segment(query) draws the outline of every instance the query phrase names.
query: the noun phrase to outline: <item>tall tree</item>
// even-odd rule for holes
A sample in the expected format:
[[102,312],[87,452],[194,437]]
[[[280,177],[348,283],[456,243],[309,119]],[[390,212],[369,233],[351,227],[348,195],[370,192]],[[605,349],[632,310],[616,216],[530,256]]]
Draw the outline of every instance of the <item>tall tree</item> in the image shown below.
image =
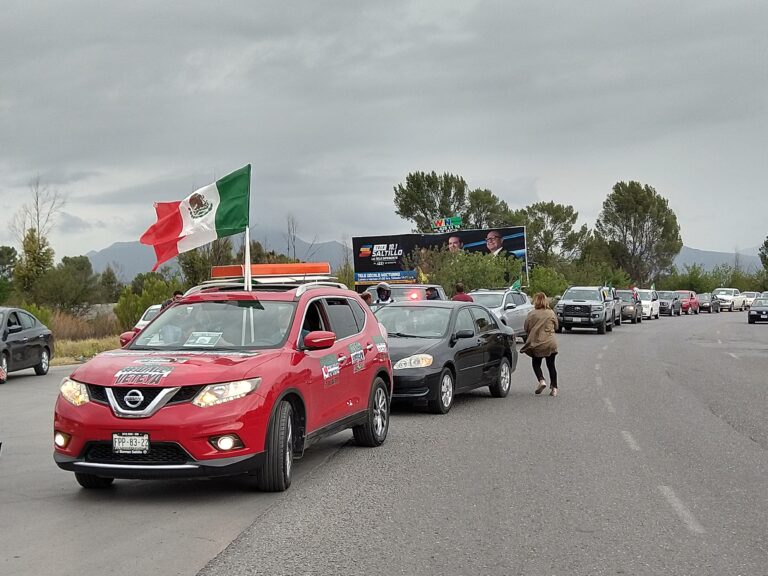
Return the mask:
[[212,267],[242,262],[242,260],[236,261],[233,254],[233,245],[231,237],[222,237],[209,244],[178,255],[177,260],[181,269],[185,285],[189,287],[199,284],[210,277]]
[[8,298],[12,291],[12,283],[13,271],[17,261],[17,253],[14,247],[7,246],[0,246],[0,304],[4,303]]
[[397,215],[414,223],[416,232],[429,232],[433,221],[443,217],[459,216],[465,213],[467,209],[467,184],[461,176],[446,173],[439,175],[433,171],[432,173],[416,172],[407,175],[405,185],[399,183],[394,189],[394,201]]
[[768,236],[767,236],[759,250],[758,254],[762,263],[764,270],[768,271]]
[[468,196],[467,208],[462,215],[462,225],[464,228],[479,229],[501,227],[510,223],[511,215],[510,209],[505,201],[501,200],[489,190],[485,189],[477,189],[470,192]]
[[611,194],[604,201],[602,210],[596,224],[596,229],[608,243],[615,263],[629,274],[633,281],[642,284],[646,284],[671,267],[674,258],[679,252],[682,246],[679,226],[675,213],[668,205],[668,201],[651,186],[630,181],[616,183]]
[[109,264],[104,271],[99,276],[98,284],[99,286],[100,299],[102,303],[116,303],[119,297],[122,287],[115,272]]
[[73,315],[80,315],[88,310],[98,296],[97,276],[93,272],[91,263],[87,256],[78,256],[76,257],[64,257],[56,267],[47,271],[35,288],[36,303],[40,303]]
[[582,225],[580,229],[574,229],[579,215],[572,206],[557,204],[551,201],[531,204],[524,209],[529,258],[538,265],[550,267],[563,260],[569,261],[578,258],[584,243],[588,236],[588,230],[586,225]]
[[30,228],[36,230],[37,236],[41,241],[47,238],[54,225],[56,217],[65,204],[65,198],[59,191],[50,189],[41,183],[39,175],[30,182],[30,201],[22,206],[15,216],[11,227],[21,245],[24,241]]
[[35,304],[39,304],[36,298],[36,286],[45,273],[53,267],[54,251],[49,245],[47,239],[39,236],[36,228],[31,228],[26,231],[22,244],[22,253],[14,269],[14,289],[22,300],[30,301]]

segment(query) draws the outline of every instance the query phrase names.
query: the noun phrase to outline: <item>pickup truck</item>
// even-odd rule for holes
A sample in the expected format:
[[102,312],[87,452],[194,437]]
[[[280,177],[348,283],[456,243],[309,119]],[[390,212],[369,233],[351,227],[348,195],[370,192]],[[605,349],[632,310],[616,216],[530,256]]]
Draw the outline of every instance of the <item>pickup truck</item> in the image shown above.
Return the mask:
[[597,329],[598,334],[603,334],[607,331],[612,331],[613,327],[621,323],[620,303],[612,288],[596,286],[572,286],[567,289],[558,302],[555,311],[559,322],[558,333],[564,329],[569,332],[573,327]]
[[737,289],[733,288],[718,288],[712,292],[713,297],[717,297],[720,301],[720,309],[732,312],[736,309],[743,311],[747,308],[746,296]]

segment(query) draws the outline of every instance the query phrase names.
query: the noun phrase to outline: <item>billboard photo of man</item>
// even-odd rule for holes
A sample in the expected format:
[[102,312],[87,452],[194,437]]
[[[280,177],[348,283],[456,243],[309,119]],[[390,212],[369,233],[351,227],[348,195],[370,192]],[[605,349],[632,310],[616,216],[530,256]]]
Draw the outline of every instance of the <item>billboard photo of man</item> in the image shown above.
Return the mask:
[[447,247],[450,252],[455,252],[455,253],[463,251],[464,247],[463,243],[460,237],[456,235],[451,235],[448,239]]
[[486,248],[489,254],[496,256],[504,250],[503,239],[501,233],[495,230],[489,230],[486,236]]

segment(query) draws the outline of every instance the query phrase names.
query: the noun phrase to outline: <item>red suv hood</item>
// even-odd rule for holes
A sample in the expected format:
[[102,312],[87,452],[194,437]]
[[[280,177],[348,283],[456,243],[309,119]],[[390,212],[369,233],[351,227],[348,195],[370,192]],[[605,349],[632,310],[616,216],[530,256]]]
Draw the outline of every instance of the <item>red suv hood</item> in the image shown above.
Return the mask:
[[115,386],[160,385],[164,386],[197,385],[240,380],[252,375],[255,368],[278,356],[280,352],[276,350],[250,353],[173,352],[117,350],[100,354],[75,370],[71,377],[79,382],[107,386]]

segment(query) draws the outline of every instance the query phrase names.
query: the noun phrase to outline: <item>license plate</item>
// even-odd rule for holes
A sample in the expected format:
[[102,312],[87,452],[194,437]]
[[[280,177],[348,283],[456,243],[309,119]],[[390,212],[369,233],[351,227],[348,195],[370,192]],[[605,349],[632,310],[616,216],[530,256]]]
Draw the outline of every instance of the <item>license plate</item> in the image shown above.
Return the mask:
[[583,321],[583,319],[579,317],[573,317],[568,319],[569,322],[579,323]]
[[761,316],[761,318],[766,319],[764,318],[768,318],[768,314],[764,313],[762,313]]
[[113,433],[113,452],[123,454],[147,454],[149,450],[149,433],[125,432],[123,433]]

